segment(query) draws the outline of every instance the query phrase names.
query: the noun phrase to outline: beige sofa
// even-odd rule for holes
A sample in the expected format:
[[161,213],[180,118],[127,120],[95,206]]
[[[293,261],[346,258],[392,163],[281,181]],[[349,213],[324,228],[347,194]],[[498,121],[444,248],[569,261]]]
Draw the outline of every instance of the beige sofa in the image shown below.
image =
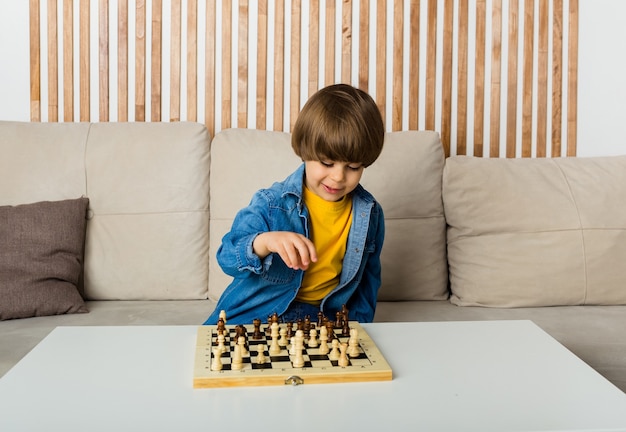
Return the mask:
[[[28,288],[0,288],[0,377],[58,325],[167,325],[200,324],[208,316],[228,281],[215,262],[215,251],[238,209],[247,204],[254,191],[286,176],[301,163],[291,150],[288,133],[227,129],[211,139],[203,125],[191,123],[147,123],[53,124],[0,122],[0,225],[0,281],[7,280],[11,263],[30,275]],[[383,254],[383,279],[375,321],[511,320],[530,319],[615,384],[626,391],[626,265],[626,157],[562,159],[491,159],[456,157],[445,159],[438,135],[432,132],[389,132],[381,158],[365,172],[362,183],[379,199],[385,212],[387,233]],[[41,268],[28,258],[14,259],[25,243],[7,221],[24,220],[23,214],[36,216],[28,234],[58,226],[85,241],[69,271],[77,278],[70,282],[46,275],[58,285],[53,294],[39,285]],[[82,196],[90,199],[85,224],[73,223],[59,211],[34,203],[75,201]],[[20,319],[14,315],[45,315]]]

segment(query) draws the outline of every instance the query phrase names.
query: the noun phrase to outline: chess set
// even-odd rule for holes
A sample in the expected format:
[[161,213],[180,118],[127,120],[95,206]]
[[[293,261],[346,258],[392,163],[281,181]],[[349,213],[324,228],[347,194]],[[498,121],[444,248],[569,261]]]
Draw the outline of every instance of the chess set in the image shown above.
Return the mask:
[[387,381],[392,379],[392,370],[371,338],[358,322],[344,319],[338,315],[336,321],[330,321],[320,316],[316,324],[306,320],[295,323],[279,323],[277,316],[269,317],[266,325],[262,325],[260,321],[255,319],[251,329],[241,325],[227,325],[223,315],[217,325],[198,327],[197,334],[193,388],[313,384],[355,382]]

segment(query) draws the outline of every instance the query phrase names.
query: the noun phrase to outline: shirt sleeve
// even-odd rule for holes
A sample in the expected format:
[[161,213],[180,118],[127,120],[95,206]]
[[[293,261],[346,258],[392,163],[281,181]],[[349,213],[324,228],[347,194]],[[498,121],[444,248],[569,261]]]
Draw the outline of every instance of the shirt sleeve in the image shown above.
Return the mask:
[[253,197],[249,205],[239,211],[235,217],[230,231],[223,237],[221,245],[216,254],[217,261],[224,272],[232,277],[242,272],[248,271],[259,274],[271,265],[272,253],[262,260],[253,252],[253,242],[257,235],[270,230],[268,220],[268,201],[261,193],[257,192]]

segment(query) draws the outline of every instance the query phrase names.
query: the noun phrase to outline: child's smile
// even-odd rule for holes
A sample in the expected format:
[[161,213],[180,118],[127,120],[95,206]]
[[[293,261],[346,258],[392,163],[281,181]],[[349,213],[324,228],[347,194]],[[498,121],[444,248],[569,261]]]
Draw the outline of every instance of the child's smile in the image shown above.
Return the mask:
[[364,168],[362,164],[357,163],[326,161],[305,161],[305,183],[307,188],[315,194],[328,201],[338,201],[342,199],[356,188],[361,178]]
[[340,188],[332,188],[326,185],[322,184],[324,190],[330,194],[335,195],[340,194],[340,193],[342,189]]

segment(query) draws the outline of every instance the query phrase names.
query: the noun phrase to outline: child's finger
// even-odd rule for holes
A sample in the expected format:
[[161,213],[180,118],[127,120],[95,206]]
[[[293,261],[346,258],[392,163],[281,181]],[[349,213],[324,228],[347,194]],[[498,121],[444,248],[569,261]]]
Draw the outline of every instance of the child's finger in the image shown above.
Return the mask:
[[315,248],[313,244],[308,238],[302,237],[301,242],[296,245],[299,256],[302,269],[306,270],[311,262],[317,261],[317,257]]

